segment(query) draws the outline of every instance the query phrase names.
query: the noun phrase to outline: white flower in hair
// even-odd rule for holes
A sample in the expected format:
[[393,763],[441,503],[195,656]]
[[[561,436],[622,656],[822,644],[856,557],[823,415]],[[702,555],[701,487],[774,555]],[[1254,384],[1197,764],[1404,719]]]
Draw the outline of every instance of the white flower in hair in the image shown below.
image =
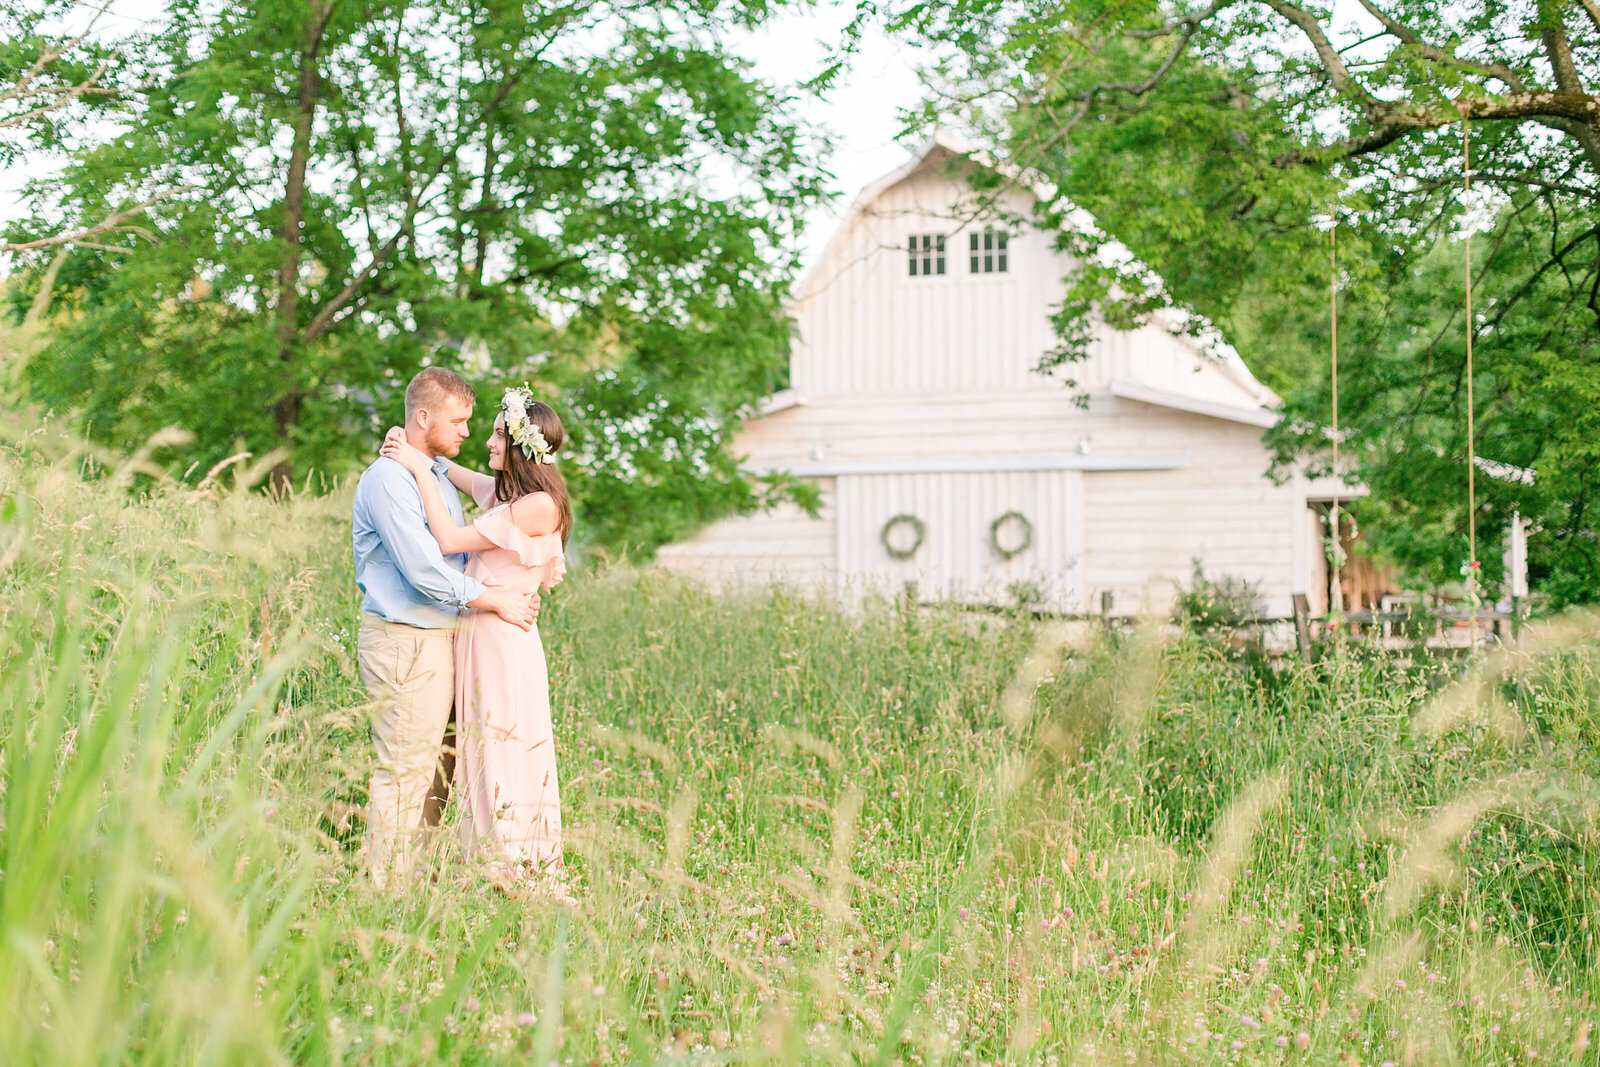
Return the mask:
[[526,418],[526,402],[523,394],[523,390],[515,388],[507,388],[504,393],[501,406],[506,410],[509,419],[521,420]]
[[504,391],[502,402],[508,436],[522,451],[526,459],[541,464],[554,464],[555,458],[552,449],[538,426],[529,419],[526,409],[533,399],[532,391],[525,387],[509,387]]

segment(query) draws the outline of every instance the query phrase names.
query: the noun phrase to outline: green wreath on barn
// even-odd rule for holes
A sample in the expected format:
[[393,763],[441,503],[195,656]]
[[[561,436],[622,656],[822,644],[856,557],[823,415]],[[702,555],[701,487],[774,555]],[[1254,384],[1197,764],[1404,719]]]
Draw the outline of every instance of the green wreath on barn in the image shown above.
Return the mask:
[[[1001,559],[1009,561],[1027,550],[1033,543],[1033,524],[1018,511],[1012,510],[1001,515],[992,524],[990,530],[990,543],[992,548]],[[1000,535],[1002,527],[1013,520],[1021,526],[1021,540],[1011,547],[1001,546]]]
[[[913,514],[901,513],[887,520],[880,533],[880,540],[889,557],[898,560],[910,559],[917,552],[924,540],[925,530],[923,522]],[[892,532],[901,525],[907,525],[911,528],[913,539],[909,547],[903,548],[896,547],[891,539]]]

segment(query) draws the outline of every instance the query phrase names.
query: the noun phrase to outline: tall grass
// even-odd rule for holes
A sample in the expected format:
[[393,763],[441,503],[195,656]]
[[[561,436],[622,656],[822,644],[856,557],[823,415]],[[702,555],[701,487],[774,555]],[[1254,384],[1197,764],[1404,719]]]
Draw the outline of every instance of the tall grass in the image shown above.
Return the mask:
[[441,834],[422,879],[382,895],[360,879],[359,818],[370,755],[352,649],[357,606],[348,558],[347,496],[270,501],[223,476],[205,490],[124,491],[134,466],[104,465],[88,480],[80,447],[42,431],[9,441],[0,458],[0,1059],[7,1063],[1001,1063],[1224,1061],[1590,1062],[1596,982],[1600,658],[1582,630],[1550,634],[1467,675],[1343,647],[1313,667],[1255,665],[1204,641],[1143,631],[1114,640],[1031,621],[871,605],[849,612],[793,591],[724,600],[663,574],[622,568],[576,573],[548,602],[541,623],[549,655],[577,909],[492,889]]

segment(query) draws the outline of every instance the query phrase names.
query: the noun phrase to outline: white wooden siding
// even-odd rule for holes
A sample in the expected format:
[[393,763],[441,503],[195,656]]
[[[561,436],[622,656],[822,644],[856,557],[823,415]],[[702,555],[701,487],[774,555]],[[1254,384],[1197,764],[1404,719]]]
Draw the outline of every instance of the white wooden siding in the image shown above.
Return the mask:
[[819,517],[813,518],[790,503],[761,514],[730,518],[708,525],[688,540],[661,547],[657,559],[669,569],[690,574],[720,588],[761,583],[781,583],[803,588],[834,588],[836,573],[836,542],[834,508],[835,488],[833,479],[815,479],[824,499]]
[[[956,201],[964,195],[962,183],[935,169],[916,174],[888,190],[865,212],[856,216],[830,262],[821,270],[797,308],[797,336],[791,374],[793,388],[806,395],[912,392],[921,393],[978,388],[1049,389],[1057,386],[1032,370],[1053,342],[1049,305],[1059,300],[1061,269],[1044,233],[1011,227],[1007,274],[970,274],[966,249],[968,233],[985,225],[966,220]],[[912,276],[907,272],[907,243],[913,234],[947,234],[946,275]],[[1026,212],[1028,202],[1017,192],[1008,207]]]
[[[1043,594],[1046,606],[1063,611],[1081,610],[1082,471],[1028,471],[975,474],[898,474],[842,476],[838,478],[837,529],[840,580],[845,593],[873,591],[891,595],[913,580],[924,599],[1003,603],[1011,600],[1014,583],[1030,583]],[[1011,510],[1020,513],[1033,525],[1032,545],[1009,561],[1000,557],[991,546],[991,525]],[[914,515],[924,523],[924,539],[913,558],[895,560],[884,548],[881,532],[890,519],[901,514]]]
[[1084,476],[1085,542],[1084,577],[1089,601],[1097,605],[1101,591],[1112,592],[1117,613],[1167,610],[1180,588],[1189,586],[1197,558],[1209,577],[1233,576],[1256,584],[1269,614],[1287,615],[1296,583],[1294,541],[1302,532],[1293,521],[1292,489],[1276,487],[1262,477],[1250,477],[1246,465],[1224,453],[1181,471],[1090,472]]
[[[1128,333],[1096,325],[1088,358],[1047,375],[1036,372],[1041,357],[1059,343],[1050,319],[1064,295],[1062,280],[1072,260],[1052,247],[1052,235],[1024,226],[973,220],[972,193],[961,179],[932,164],[884,191],[866,210],[855,216],[797,304],[791,384],[798,393],[814,397],[940,393],[982,389],[1056,391],[1069,379],[1083,390],[1103,388],[1114,379],[1127,379],[1219,402],[1255,407],[1253,389],[1189,339],[1155,324]],[[966,250],[968,234],[991,224],[1010,231],[1008,273],[971,274]],[[910,276],[907,266],[909,238],[924,234],[946,234],[946,274]],[[1013,187],[1000,198],[1007,213],[1027,217],[1031,195]]]
[[[1052,376],[1035,371],[1041,356],[1058,343],[1050,321],[1070,261],[1051,247],[1051,234],[1011,225],[1007,274],[971,274],[965,240],[974,226],[970,190],[946,166],[951,152],[937,145],[901,177],[889,177],[843,227],[809,278],[797,304],[789,405],[747,422],[732,442],[747,468],[823,475],[824,516],[813,520],[792,509],[716,523],[685,543],[661,549],[662,562],[721,584],[773,580],[893,593],[914,580],[923,596],[1006,603],[1013,582],[1036,583],[1057,611],[1098,611],[1100,592],[1110,591],[1119,613],[1166,609],[1200,556],[1208,574],[1240,576],[1259,585],[1270,613],[1283,614],[1316,571],[1317,550],[1302,479],[1275,486],[1266,476],[1269,457],[1260,439],[1266,393],[1230,353],[1215,354],[1157,324],[1126,333],[1096,328],[1089,358]],[[989,524],[1011,509],[1034,523],[1031,550],[1006,563],[989,546]],[[884,522],[902,511],[923,519],[926,539],[913,560],[893,560],[879,541]],[[946,234],[946,274],[910,276],[907,247],[912,234]],[[1007,212],[1025,217],[1033,194],[1012,185],[1003,196]]]

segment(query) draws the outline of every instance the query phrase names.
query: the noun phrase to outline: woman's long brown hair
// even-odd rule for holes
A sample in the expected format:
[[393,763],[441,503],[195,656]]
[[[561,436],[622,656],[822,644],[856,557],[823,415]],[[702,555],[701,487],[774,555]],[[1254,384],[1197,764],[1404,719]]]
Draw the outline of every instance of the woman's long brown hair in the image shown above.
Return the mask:
[[[495,472],[495,500],[508,503],[532,492],[545,492],[551,496],[557,506],[559,519],[558,527],[564,547],[569,537],[573,523],[572,509],[564,480],[554,464],[541,464],[524,456],[521,448],[511,439],[510,426],[504,428],[506,440],[504,469]],[[539,400],[527,404],[527,416],[541,431],[553,454],[558,451],[565,440],[564,427],[554,409]]]

